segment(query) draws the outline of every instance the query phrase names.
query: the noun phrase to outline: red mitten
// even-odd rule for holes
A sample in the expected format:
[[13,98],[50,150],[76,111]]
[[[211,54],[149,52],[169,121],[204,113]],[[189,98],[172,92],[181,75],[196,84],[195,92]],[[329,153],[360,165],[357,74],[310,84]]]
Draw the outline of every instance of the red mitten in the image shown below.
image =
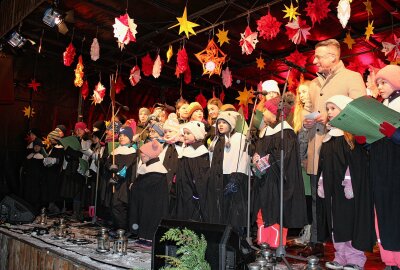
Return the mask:
[[354,136],[355,141],[359,144],[362,145],[366,143],[366,137],[364,136]]
[[387,122],[384,122],[380,124],[380,126],[379,131],[387,137],[390,138],[392,137],[396,130],[396,127],[395,127],[391,124]]

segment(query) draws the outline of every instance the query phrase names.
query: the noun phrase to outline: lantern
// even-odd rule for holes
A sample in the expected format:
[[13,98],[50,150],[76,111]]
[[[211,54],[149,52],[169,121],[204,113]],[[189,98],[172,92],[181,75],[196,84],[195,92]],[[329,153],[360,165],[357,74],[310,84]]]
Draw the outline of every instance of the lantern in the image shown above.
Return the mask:
[[108,232],[107,228],[104,228],[104,227],[100,229],[99,234],[97,237],[97,246],[96,251],[102,253],[108,252],[110,249],[110,241]]
[[119,255],[126,255],[127,253],[127,248],[128,240],[126,236],[125,235],[125,230],[121,229],[118,229],[117,232],[117,238],[114,242],[113,247],[113,253],[115,253]]

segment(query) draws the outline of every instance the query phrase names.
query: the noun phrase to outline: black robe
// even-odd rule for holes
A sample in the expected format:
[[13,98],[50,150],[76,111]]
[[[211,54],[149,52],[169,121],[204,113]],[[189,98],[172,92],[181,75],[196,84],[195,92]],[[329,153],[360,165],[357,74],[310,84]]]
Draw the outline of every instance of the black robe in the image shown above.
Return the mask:
[[[324,199],[320,198],[321,206],[317,211],[318,221],[318,229],[317,236],[319,241],[325,241],[331,237],[333,230],[335,242],[341,242],[352,241],[352,246],[358,250],[371,251],[375,242],[375,236],[371,187],[368,172],[368,157],[365,149],[357,143],[352,151],[343,136],[332,136],[329,141],[323,143],[320,151],[319,168],[319,175],[323,174]],[[341,182],[345,179],[346,169],[349,168],[354,196],[352,199],[346,199],[344,191],[344,187]]]
[[374,196],[374,201],[377,217],[381,243],[385,250],[400,252],[400,175],[399,170],[400,166],[400,145],[394,143],[389,139],[383,138],[371,144],[370,153],[370,170]]
[[44,183],[44,173],[45,169],[43,163],[43,155],[39,153],[32,153],[28,155],[25,161],[24,169],[23,186],[22,188],[23,192],[23,197],[32,207],[36,213],[38,213],[42,204],[42,200],[41,187]]
[[[262,157],[270,153],[269,160],[270,166],[261,178],[255,178],[253,192],[252,221],[256,221],[257,214],[260,208],[265,226],[270,226],[279,222],[280,196],[280,169],[281,135],[280,130],[278,133],[260,138],[257,143],[256,148],[256,152]],[[283,226],[287,228],[300,228],[307,224],[307,217],[306,202],[299,155],[299,149],[297,137],[292,129],[284,129],[283,147],[284,153],[284,183],[283,198]]]
[[181,143],[176,143],[172,144],[165,144],[165,147],[167,147],[163,163],[164,167],[168,170],[166,177],[167,176],[168,189],[169,199],[169,213],[171,218],[174,218],[174,214],[176,206],[176,175],[178,167],[179,160],[178,157],[178,153],[176,147],[180,147]]
[[49,157],[57,159],[56,163],[49,167],[45,167],[44,185],[42,187],[42,193],[44,202],[48,203],[53,202],[57,202],[61,200],[60,192],[60,188],[62,176],[62,168],[64,157],[64,148],[59,144],[54,145],[49,154]]

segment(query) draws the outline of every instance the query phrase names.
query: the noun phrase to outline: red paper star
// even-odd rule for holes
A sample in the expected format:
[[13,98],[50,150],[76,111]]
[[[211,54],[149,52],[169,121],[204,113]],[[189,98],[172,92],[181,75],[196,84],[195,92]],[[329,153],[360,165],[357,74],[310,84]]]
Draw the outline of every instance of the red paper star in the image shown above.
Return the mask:
[[32,78],[31,83],[28,84],[28,87],[31,88],[36,92],[38,91],[38,87],[42,85],[41,84],[35,81],[37,80],[33,79]]
[[287,60],[301,67],[305,67],[307,60],[307,56],[304,55],[298,52],[300,51],[296,50],[287,57],[286,58]]
[[308,1],[305,10],[307,12],[307,16],[311,17],[312,24],[313,26],[316,22],[320,23],[323,19],[327,18],[329,10],[329,2],[325,0],[314,0],[312,1]]

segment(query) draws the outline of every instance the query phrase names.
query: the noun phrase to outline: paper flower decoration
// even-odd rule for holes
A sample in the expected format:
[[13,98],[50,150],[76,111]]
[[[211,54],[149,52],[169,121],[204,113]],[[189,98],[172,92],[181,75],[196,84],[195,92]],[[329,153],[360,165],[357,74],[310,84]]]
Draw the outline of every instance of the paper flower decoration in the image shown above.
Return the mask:
[[134,20],[130,18],[128,14],[126,14],[114,19],[116,20],[114,26],[113,24],[114,31],[114,35],[117,39],[118,44],[122,51],[125,45],[129,44],[129,42],[136,42],[136,40],[135,36],[137,32],[136,30],[137,26],[134,22]]
[[229,30],[222,30],[218,29],[218,33],[216,35],[218,38],[218,42],[221,47],[224,43],[228,43],[229,45],[229,40],[230,40],[227,35]]
[[222,77],[223,85],[227,88],[229,88],[232,84],[232,79],[231,70],[230,72],[229,67],[226,67],[226,69],[222,71]]
[[133,67],[130,72],[129,80],[132,86],[135,86],[140,80],[141,78],[139,65],[138,67],[137,65]]
[[297,16],[300,15],[297,11],[298,7],[294,8],[292,3],[291,1],[290,7],[288,7],[285,5],[284,4],[285,8],[286,9],[282,10],[285,14],[286,15],[282,18],[289,18],[289,21],[296,20],[297,20]]
[[30,83],[28,85],[29,88],[31,88],[36,92],[38,91],[38,87],[42,85],[41,84],[35,81],[37,80],[33,79],[32,79]]
[[261,69],[260,70],[264,69],[265,65],[265,62],[261,55],[260,54],[259,58],[256,58],[257,68]]
[[367,40],[369,40],[370,36],[374,34],[373,32],[374,28],[373,23],[375,21],[369,22],[371,21],[368,21],[368,25],[367,25],[365,33],[366,39]]
[[91,58],[93,61],[97,61],[99,58],[100,53],[100,49],[99,44],[97,38],[94,38],[92,43],[91,45],[90,54]]
[[352,45],[356,43],[355,42],[353,38],[351,36],[349,31],[346,35],[346,36],[343,42],[346,44],[347,44],[347,45],[350,50],[352,49]]
[[162,67],[162,62],[159,54],[154,62],[153,67],[152,74],[154,78],[158,78],[160,76]]
[[126,86],[123,81],[121,76],[118,76],[118,77],[114,86],[115,92],[117,94],[118,94],[123,90],[124,90]]
[[195,102],[196,101],[203,107],[201,108],[205,108],[207,105],[207,100],[202,93],[201,91],[195,98]]
[[188,56],[185,48],[183,48],[179,50],[177,54],[177,64],[176,68],[178,73],[177,77],[179,77],[179,74],[181,74],[185,72],[185,71],[188,67]]
[[241,33],[241,38],[239,43],[242,48],[242,54],[246,53],[246,55],[250,55],[253,51],[254,50],[256,45],[258,42],[257,35],[258,37],[258,32],[252,32],[252,31],[249,26],[247,26],[244,33]]
[[84,71],[83,73],[84,67],[82,58],[81,54],[78,58],[78,63],[75,70],[75,76],[74,85],[77,87],[81,87],[83,85],[83,81]]
[[350,2],[352,1],[348,0],[340,0],[337,7],[337,16],[343,28],[345,28],[347,24],[350,17],[351,11]]
[[27,117],[29,120],[29,118],[33,118],[35,113],[37,112],[35,112],[33,106],[32,109],[29,105],[28,107],[24,107],[24,108],[22,112],[24,113],[24,117]]
[[281,22],[280,22],[268,12],[268,14],[264,16],[263,16],[258,20],[257,21],[257,29],[259,32],[259,36],[267,40],[271,40],[276,37],[280,30]]
[[396,62],[400,60],[400,38],[396,38],[398,37],[394,34],[393,34],[389,37],[391,38],[387,41],[383,41],[382,44],[383,48],[382,50],[387,58],[388,61],[392,62]]
[[153,64],[154,64],[152,59],[151,58],[151,57],[148,52],[146,55],[147,56],[142,57],[142,72],[144,76],[148,76],[152,75],[153,68]]
[[75,48],[71,42],[66,49],[66,50],[63,54],[64,65],[66,66],[70,66],[73,63],[76,52],[75,53]]
[[177,17],[178,22],[179,23],[168,28],[170,29],[179,25],[180,26],[179,30],[179,34],[183,33],[184,31],[188,39],[189,37],[189,33],[196,35],[195,30],[194,32],[193,28],[199,26],[198,24],[191,22],[187,20],[187,8],[186,5],[182,16],[183,17]]
[[92,96],[92,100],[95,105],[100,104],[102,102],[105,95],[105,91],[106,91],[105,87],[99,82],[96,86],[94,90],[94,94]]
[[224,90],[222,90],[219,96],[219,100],[220,99],[222,103],[224,102],[225,94]]
[[184,73],[184,80],[185,84],[190,84],[191,80],[191,70],[189,65],[184,72],[183,75]]
[[88,82],[86,79],[83,83],[83,84],[81,88],[81,96],[82,96],[85,101],[86,99],[89,94],[89,87]]
[[307,6],[305,9],[306,13],[307,11],[307,16],[311,17],[312,24],[313,26],[316,22],[320,23],[323,19],[327,18],[329,10],[329,5],[330,3],[325,0],[314,0],[312,1],[307,1]]
[[301,54],[297,49],[287,57],[286,56],[286,60],[295,64],[298,66],[303,67],[305,67],[307,60],[307,56]]
[[306,21],[299,18],[298,19],[293,21],[286,24],[286,28],[287,32],[286,33],[293,43],[298,44],[300,44],[303,40],[304,44],[307,40],[307,38],[310,34],[309,30],[312,29],[306,23]]
[[203,67],[203,75],[208,74],[210,78],[212,74],[216,74],[220,75],[221,73],[221,65],[225,63],[226,54],[220,49],[214,41],[215,40],[210,40],[206,48],[200,52],[196,54],[195,53],[196,58],[200,61]]
[[240,96],[235,99],[239,101],[239,105],[245,105],[243,106],[247,107],[249,103],[252,104],[253,104],[252,98],[254,97],[253,90],[252,88],[249,90],[245,87],[243,91],[238,91],[239,95]]
[[166,55],[167,59],[167,63],[169,63],[170,60],[173,55],[173,50],[172,45],[169,45],[169,49],[167,51]]

